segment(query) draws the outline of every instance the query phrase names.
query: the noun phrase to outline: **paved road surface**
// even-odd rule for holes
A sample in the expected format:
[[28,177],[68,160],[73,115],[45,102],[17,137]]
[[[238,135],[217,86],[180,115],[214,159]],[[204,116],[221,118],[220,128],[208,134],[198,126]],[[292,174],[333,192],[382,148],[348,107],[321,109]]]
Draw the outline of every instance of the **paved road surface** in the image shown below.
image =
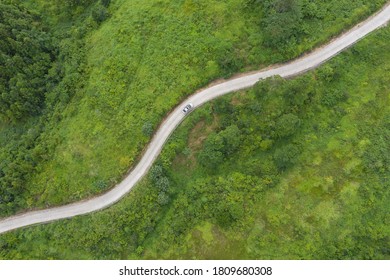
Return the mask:
[[182,111],[183,107],[190,102],[196,107],[217,97],[228,93],[253,86],[258,80],[277,75],[284,77],[294,76],[314,68],[318,66],[336,55],[376,29],[388,23],[390,19],[390,4],[387,4],[380,12],[361,23],[332,41],[328,44],[298,59],[282,65],[251,73],[218,84],[205,89],[191,96],[176,108],[171,113],[161,125],[159,129],[150,143],[144,155],[138,164],[132,171],[123,181],[106,193],[96,197],[67,205],[43,210],[34,211],[10,217],[0,221],[0,233],[38,223],[44,223],[56,220],[67,218],[92,212],[103,209],[113,204],[119,200],[130,191],[139,180],[146,174],[156,158],[159,154],[164,144],[170,135],[182,121],[185,116]]

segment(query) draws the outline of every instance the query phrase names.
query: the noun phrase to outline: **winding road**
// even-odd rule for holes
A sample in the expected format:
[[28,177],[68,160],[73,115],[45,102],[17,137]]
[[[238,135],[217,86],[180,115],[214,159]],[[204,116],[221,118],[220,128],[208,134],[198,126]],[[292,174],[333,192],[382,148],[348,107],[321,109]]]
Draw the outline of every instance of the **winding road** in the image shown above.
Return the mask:
[[33,211],[0,220],[0,233],[35,224],[48,222],[61,219],[68,218],[89,213],[103,209],[115,203],[128,193],[145,174],[146,174],[156,158],[160,153],[164,144],[172,133],[185,117],[182,111],[183,107],[188,103],[192,103],[195,108],[213,99],[225,94],[253,86],[257,82],[262,79],[276,75],[283,77],[291,77],[315,68],[355,43],[371,32],[387,24],[390,20],[390,2],[383,9],[365,21],[357,25],[347,32],[341,35],[327,44],[300,58],[285,64],[246,74],[209,87],[196,93],[191,96],[178,106],[171,112],[160,126],[146,150],[140,161],[124,180],[109,191],[99,196],[63,206],[42,210]]

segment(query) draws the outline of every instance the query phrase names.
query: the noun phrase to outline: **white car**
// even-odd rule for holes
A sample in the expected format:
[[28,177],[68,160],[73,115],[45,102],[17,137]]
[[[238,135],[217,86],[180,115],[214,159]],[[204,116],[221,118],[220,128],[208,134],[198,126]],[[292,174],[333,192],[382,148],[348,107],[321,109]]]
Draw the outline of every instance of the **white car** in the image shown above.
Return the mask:
[[186,114],[190,111],[192,111],[190,110],[194,107],[192,103],[187,104],[182,110],[184,114]]

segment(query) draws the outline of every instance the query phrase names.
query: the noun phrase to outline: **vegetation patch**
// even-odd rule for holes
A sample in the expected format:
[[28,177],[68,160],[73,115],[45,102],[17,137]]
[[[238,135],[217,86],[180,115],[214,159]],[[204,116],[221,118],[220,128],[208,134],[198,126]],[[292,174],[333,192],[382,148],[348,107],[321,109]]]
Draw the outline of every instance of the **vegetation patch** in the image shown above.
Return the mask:
[[[274,77],[261,82],[249,90],[220,98],[194,111],[174,133],[150,172],[130,194],[117,204],[104,211],[72,219],[17,230],[0,236],[0,258],[7,259],[154,259],[388,259],[389,225],[390,104],[388,86],[390,28],[386,27],[316,70],[291,80]],[[108,9],[111,17],[82,34],[79,49],[66,36],[60,45],[72,46],[73,60],[69,60],[58,89],[49,94],[45,124],[34,118],[15,124],[1,123],[1,177],[6,178],[11,174],[35,174],[27,177],[17,176],[21,186],[15,199],[0,204],[4,215],[25,207],[52,205],[78,199],[112,186],[133,163],[149,138],[150,132],[170,108],[186,95],[212,78],[245,67],[216,57],[215,53],[251,66],[244,52],[265,33],[252,33],[255,27],[241,28],[250,22],[264,24],[261,18],[256,22],[245,9],[230,9],[240,1],[196,2],[190,1],[144,2],[113,1]],[[253,54],[253,61],[268,63],[282,53],[260,44],[266,58]],[[93,20],[89,13],[96,3],[91,3],[68,16],[73,20]],[[299,30],[294,29],[295,45],[306,42]],[[24,166],[30,154],[39,156],[35,164]],[[41,124],[42,130],[33,130],[30,126],[34,121]],[[357,8],[352,4],[341,6],[350,11]],[[179,162],[194,162],[188,169]],[[19,138],[24,141],[14,143],[9,140]],[[72,27],[70,33],[80,34]],[[221,52],[225,47],[233,52]],[[15,173],[22,166],[22,173]]]
[[[311,1],[301,0],[287,1],[262,1],[240,0],[208,1],[129,1],[125,0],[51,1],[4,1],[13,11],[2,17],[2,28],[9,38],[15,38],[16,46],[5,40],[2,45],[3,60],[8,57],[12,66],[3,71],[0,101],[2,120],[0,126],[0,215],[6,216],[19,211],[67,203],[99,193],[115,185],[136,162],[153,132],[164,117],[180,100],[214,79],[292,58],[313,47],[379,8],[386,1]],[[27,34],[29,49],[20,55],[26,44],[20,45],[22,38],[17,34]],[[213,155],[216,162],[220,161],[218,153],[230,153],[222,148]],[[290,17],[298,20],[293,26],[284,24]],[[288,124],[288,117],[281,117],[278,125]],[[271,143],[265,138],[262,143],[265,150]],[[332,106],[332,96],[325,97],[328,106]],[[233,126],[221,134],[234,133]],[[11,24],[15,24],[13,34],[8,33]],[[275,31],[278,35],[278,42],[272,42]],[[217,136],[227,142],[226,134]],[[14,15],[24,20],[12,21]],[[335,99],[344,98],[335,92]],[[10,47],[11,53],[3,49]],[[277,31],[271,26],[279,26]]]
[[[387,52],[390,28],[378,32],[317,70],[292,80],[285,80],[275,77],[259,83],[244,94],[235,94],[221,98],[193,112],[173,135],[147,178],[125,199],[109,209],[99,213],[16,231],[0,236],[1,258],[130,258],[263,259],[387,259],[389,255],[387,248],[389,232],[388,218],[389,204],[389,127],[388,64]],[[201,148],[192,150],[195,155],[183,152],[195,136],[206,139],[201,142]],[[202,153],[220,155],[222,160],[209,169]],[[183,158],[199,161],[190,171],[175,163]],[[201,129],[211,125],[210,111],[218,118],[218,124],[211,133]],[[343,91],[347,97],[333,99],[329,107],[328,92]],[[322,74],[330,69],[334,74],[331,79]],[[279,125],[285,118],[295,125]],[[363,93],[360,89],[362,81],[368,84]],[[240,134],[240,141],[231,143],[230,134],[236,140]],[[362,94],[373,96],[367,102]],[[232,99],[240,99],[238,103],[232,104]]]

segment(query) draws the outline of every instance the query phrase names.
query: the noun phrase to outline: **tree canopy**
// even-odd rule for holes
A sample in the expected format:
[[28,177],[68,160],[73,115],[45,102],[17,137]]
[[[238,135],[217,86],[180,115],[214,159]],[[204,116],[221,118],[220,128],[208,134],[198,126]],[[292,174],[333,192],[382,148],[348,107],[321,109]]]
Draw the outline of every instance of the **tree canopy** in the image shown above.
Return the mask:
[[10,120],[16,120],[21,119],[27,116],[37,114],[42,107],[46,90],[45,79],[53,59],[53,49],[50,36],[42,27],[39,16],[21,7],[14,4],[6,4],[0,3],[0,107],[0,115]]

